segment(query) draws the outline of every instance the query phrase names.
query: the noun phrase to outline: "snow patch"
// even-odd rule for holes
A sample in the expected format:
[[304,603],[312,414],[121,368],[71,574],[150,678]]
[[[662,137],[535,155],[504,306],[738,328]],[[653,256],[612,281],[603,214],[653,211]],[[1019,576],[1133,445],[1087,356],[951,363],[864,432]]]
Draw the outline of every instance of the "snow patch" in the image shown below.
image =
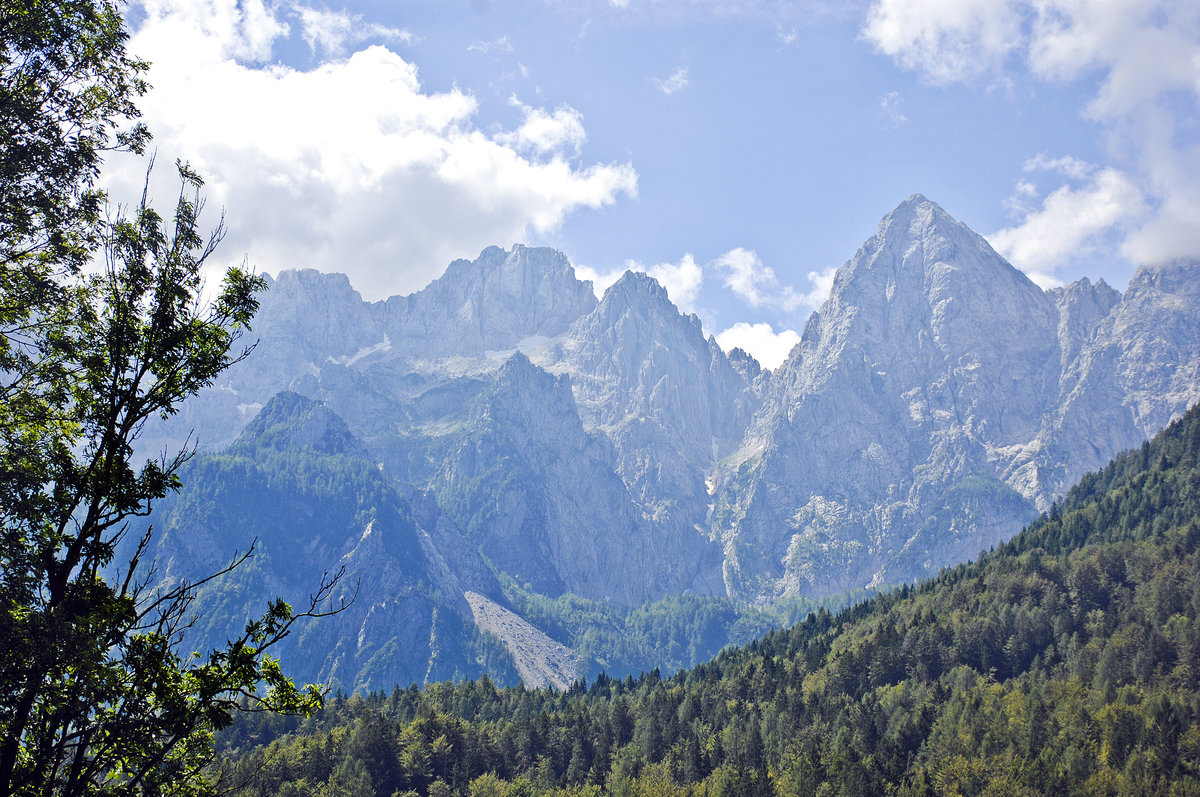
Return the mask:
[[352,356],[343,355],[336,358],[331,356],[327,358],[329,362],[346,366],[350,366],[362,359],[376,353],[391,351],[391,345],[389,336],[385,334],[383,340],[371,346],[361,348]]
[[237,406],[239,413],[244,417],[256,414],[265,406],[260,402],[255,402],[253,403],[244,403]]

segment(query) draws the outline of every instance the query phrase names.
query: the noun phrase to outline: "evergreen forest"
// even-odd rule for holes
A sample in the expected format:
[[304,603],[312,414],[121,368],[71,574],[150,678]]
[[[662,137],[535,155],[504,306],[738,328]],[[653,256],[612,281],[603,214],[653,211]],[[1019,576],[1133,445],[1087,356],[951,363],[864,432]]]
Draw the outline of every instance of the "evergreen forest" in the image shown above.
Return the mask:
[[601,675],[562,692],[498,687],[487,678],[328,698],[322,711],[306,719],[250,712],[216,737],[220,781],[251,795],[294,797],[324,795],[819,795],[1200,795],[1200,406],[1147,443],[1083,479],[1064,499],[1010,542],[918,585],[885,592],[835,614],[824,610],[678,674],[651,672],[621,679]]

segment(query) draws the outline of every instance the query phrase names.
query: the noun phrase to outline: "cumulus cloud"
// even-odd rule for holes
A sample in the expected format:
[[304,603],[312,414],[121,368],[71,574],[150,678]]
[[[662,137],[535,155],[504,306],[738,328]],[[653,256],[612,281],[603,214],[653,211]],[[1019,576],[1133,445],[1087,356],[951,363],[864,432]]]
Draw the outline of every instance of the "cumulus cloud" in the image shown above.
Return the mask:
[[810,271],[807,275],[812,287],[804,296],[803,305],[814,309],[820,306],[830,295],[837,269],[836,267],[830,267],[821,271]]
[[692,254],[688,253],[676,264],[666,263],[656,265],[646,270],[648,274],[665,287],[673,303],[683,312],[688,313],[693,312],[703,281],[703,270],[695,261]]
[[678,263],[661,263],[648,267],[634,260],[628,260],[622,268],[609,271],[599,271],[591,267],[579,265],[575,266],[577,277],[582,280],[590,280],[593,284],[593,289],[598,298],[627,271],[642,272],[652,277],[667,290],[668,296],[680,311],[686,313],[694,312],[704,278],[703,268],[697,264],[692,253],[686,253]]
[[495,140],[520,151],[531,151],[538,155],[557,153],[570,148],[577,156],[586,139],[582,115],[570,106],[563,105],[551,112],[523,104],[514,95],[509,102],[523,111],[524,119],[520,127],[511,133],[501,133],[494,136]]
[[660,90],[666,95],[670,95],[683,90],[689,86],[688,72],[687,68],[680,67],[671,75],[664,79],[655,79],[655,83]]
[[[1043,196],[1040,208],[1027,206],[1040,193],[1024,180],[1009,205],[1025,216],[1018,229],[1001,230],[995,237],[1043,269],[1053,268],[1050,258],[1074,251],[1075,245],[1095,240],[1102,228],[1119,239],[1113,249],[1134,261],[1149,261],[1200,253],[1200,142],[1178,132],[1183,124],[1194,125],[1200,108],[1200,6],[1187,0],[874,0],[862,34],[882,52],[939,84],[988,77],[1004,79],[1008,67],[1023,67],[1033,79],[1051,81],[1094,81],[1097,88],[1082,111],[1101,126],[1115,163],[1105,169],[1092,168],[1075,158],[1048,159],[1037,168],[1057,172],[1064,180]],[[1034,245],[1034,230],[1057,239]],[[1125,215],[1114,211],[1115,201],[1129,201]],[[1129,215],[1140,218],[1137,226],[1126,223]]]
[[773,370],[779,367],[786,359],[791,350],[800,340],[800,336],[795,330],[785,329],[776,333],[769,323],[754,323],[739,322],[715,336],[718,344],[724,351],[728,352],[735,348],[740,348],[752,355],[763,367]]
[[352,46],[371,40],[398,41],[410,44],[417,38],[409,31],[379,24],[366,22],[361,15],[342,11],[332,11],[326,8],[299,6],[295,9],[302,26],[302,36],[314,54],[319,52],[329,56],[341,56]]
[[882,52],[890,56],[907,68],[919,70],[937,84],[972,78],[998,68],[1020,41],[1021,18],[1014,3],[991,0],[878,0],[869,11],[863,34]]
[[[550,111],[523,106],[526,120],[516,131],[485,131],[475,122],[476,100],[464,91],[428,92],[422,86],[415,66],[379,44],[303,72],[280,65],[261,66],[288,30],[288,13],[300,17],[300,7],[225,0],[143,0],[145,14],[128,47],[154,64],[149,76],[154,87],[141,104],[161,158],[185,157],[205,175],[210,204],[227,209],[229,233],[220,252],[268,271],[305,266],[348,272],[357,288],[370,298],[419,289],[456,257],[470,257],[497,241],[516,241],[554,229],[573,211],[604,206],[636,193],[638,175],[628,163],[580,164],[574,153],[585,138],[580,115],[566,106]],[[143,164],[113,162],[107,181],[114,196],[136,196]],[[315,47],[326,48],[326,42],[309,28]]]
[[715,260],[713,265],[723,276],[723,284],[754,307],[775,307],[789,312],[806,303],[806,297],[790,286],[781,284],[773,269],[763,263],[755,252],[739,247],[723,254]]
[[[1037,208],[1027,211],[1019,224],[999,231],[988,237],[998,252],[1045,288],[1060,284],[1053,274],[1059,268],[1093,254],[1106,244],[1111,231],[1120,230],[1141,218],[1145,205],[1141,191],[1128,176],[1113,168],[1094,170],[1073,159],[1068,165],[1072,172],[1085,180],[1081,185],[1062,185],[1048,194]],[[1028,195],[1032,184],[1018,183],[1018,192]]]

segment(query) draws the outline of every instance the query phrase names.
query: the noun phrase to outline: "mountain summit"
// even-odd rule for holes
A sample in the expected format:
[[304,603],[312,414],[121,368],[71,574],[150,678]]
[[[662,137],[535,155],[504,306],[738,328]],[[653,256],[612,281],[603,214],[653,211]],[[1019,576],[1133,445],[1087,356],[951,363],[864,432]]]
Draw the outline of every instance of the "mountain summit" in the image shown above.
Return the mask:
[[[443,277],[411,296],[367,304],[341,276],[289,271],[277,276],[254,325],[260,347],[183,410],[178,425],[155,427],[154,450],[194,428],[209,451],[248,430],[229,456],[268,456],[274,468],[303,468],[316,458],[339,474],[371,475],[361,499],[320,540],[347,563],[386,562],[390,582],[420,596],[402,610],[442,654],[423,653],[414,679],[503,659],[492,643],[471,633],[511,611],[577,651],[582,667],[615,667],[596,635],[621,635],[610,610],[659,619],[665,611],[689,631],[648,620],[678,650],[701,651],[674,635],[691,633],[723,645],[746,607],[788,597],[815,598],[925,577],[1010,537],[1082,475],[1143,440],[1200,398],[1200,263],[1187,261],[1139,269],[1124,296],[1100,281],[1043,291],[994,251],[984,239],[923,196],[915,195],[896,207],[836,274],[829,298],[811,317],[785,364],[767,373],[742,352],[724,353],[694,315],[681,314],[658,283],[645,274],[627,273],[598,300],[560,252],[517,246],[454,262]],[[384,665],[399,604],[384,594],[360,597],[371,610],[353,633],[338,634],[343,682],[376,685],[371,672],[396,674]],[[392,524],[414,554],[407,565],[374,552],[367,528],[384,486]],[[161,528],[229,523],[228,511],[195,512],[169,521]],[[272,518],[264,529],[310,528],[311,518]],[[468,592],[487,598],[490,620],[478,626]],[[263,475],[272,484],[303,483],[304,473]],[[307,503],[279,500],[280,512],[314,512]],[[232,478],[230,468],[209,468],[211,479]],[[211,482],[214,495],[237,490]],[[218,532],[194,539],[228,540]]]
[[[1056,432],[1063,410],[1081,402],[1090,412],[1126,413],[1136,400],[1132,386],[1152,377],[1143,363],[1126,363],[1135,372],[1128,387],[1086,397],[1075,387],[1093,359],[1130,333],[1102,320],[1125,309],[1107,287],[1072,286],[1070,293],[1092,295],[1090,319],[1064,320],[1064,314],[1081,306],[1044,291],[999,256],[984,239],[918,194],[884,217],[877,233],[836,273],[830,297],[808,321],[800,344],[774,376],[762,408],[751,425],[741,451],[723,468],[719,533],[726,544],[725,578],[731,592],[753,595],[828,594],[863,585],[903,581],[929,573],[1009,537],[1081,474],[1080,463],[1108,457],[1143,438],[1112,417],[1113,437],[1070,441]],[[1176,335],[1147,345],[1156,351],[1148,361],[1162,363],[1167,352],[1187,373],[1200,352],[1195,339]],[[1176,280],[1169,293],[1148,287],[1130,292],[1146,299],[1137,316],[1154,316],[1178,306],[1187,281]],[[1177,415],[1200,394],[1200,381],[1192,380],[1187,389],[1174,391],[1171,414]],[[1195,318],[1200,305],[1192,301],[1184,315]],[[1133,284],[1140,285],[1151,271],[1142,270]],[[1042,472],[1057,467],[1050,481]]]

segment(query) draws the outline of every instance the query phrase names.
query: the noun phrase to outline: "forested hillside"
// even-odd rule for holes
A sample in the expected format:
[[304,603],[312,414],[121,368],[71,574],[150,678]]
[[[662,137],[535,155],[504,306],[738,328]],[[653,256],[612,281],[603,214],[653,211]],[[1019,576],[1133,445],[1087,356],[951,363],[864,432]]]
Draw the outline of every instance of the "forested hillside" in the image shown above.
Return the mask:
[[1200,794],[1200,409],[1195,408],[1153,440],[1084,479],[1061,503],[1002,548],[913,588],[902,588],[832,616],[825,612],[671,678],[654,671],[636,680],[600,678],[562,693],[495,687],[488,679],[331,699],[323,713],[305,722],[251,716],[220,737],[229,777],[248,781],[249,794],[858,794]]

